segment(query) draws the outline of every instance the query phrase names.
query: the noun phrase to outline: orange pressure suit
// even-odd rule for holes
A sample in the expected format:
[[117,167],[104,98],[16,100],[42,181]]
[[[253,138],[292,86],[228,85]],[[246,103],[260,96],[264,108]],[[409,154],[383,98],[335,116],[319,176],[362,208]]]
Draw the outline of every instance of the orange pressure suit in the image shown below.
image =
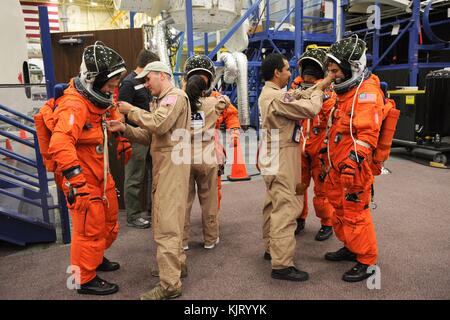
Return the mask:
[[320,153],[323,149],[323,143],[326,137],[326,129],[328,120],[330,113],[336,102],[336,94],[332,91],[324,91],[324,96],[322,108],[318,115],[312,119],[306,119],[302,121],[302,136],[301,140],[302,152],[302,183],[305,190],[304,195],[304,205],[300,217],[302,219],[306,219],[308,212],[307,187],[308,188],[312,177],[314,181],[314,195],[313,202],[317,218],[321,219],[321,226],[332,226],[332,217],[334,209],[327,199],[324,184],[325,175],[323,174],[324,168],[328,166],[328,159],[320,158]]
[[[107,158],[107,142],[104,136],[106,132],[106,120],[122,118],[116,108],[103,109],[97,107],[77,91],[71,81],[63,96],[58,100],[58,105],[53,114],[54,127],[49,146],[49,152],[57,165],[55,176],[61,176],[67,170],[80,165],[81,173],[69,179],[62,177],[62,188],[67,197],[69,190],[69,184],[78,191],[75,202],[71,206],[68,202],[72,220],[71,265],[80,267],[80,284],[87,283],[96,276],[96,268],[102,263],[104,251],[109,248],[117,236],[119,228],[118,219],[118,201],[113,178],[109,172]],[[129,159],[131,155],[131,148],[129,142],[124,138],[119,138],[118,152],[126,151],[125,157]],[[84,200],[84,205],[79,204]],[[80,193],[81,189],[85,193]]]
[[[374,178],[370,168],[372,161],[372,152],[377,146],[383,114],[384,102],[379,80],[377,76],[371,75],[368,79],[364,80],[359,89],[354,88],[347,92],[337,95],[337,109],[332,116],[332,125],[330,129],[327,146],[331,163],[331,167],[325,181],[325,188],[328,199],[335,209],[332,221],[334,231],[339,240],[343,242],[345,247],[355,254],[358,262],[368,265],[376,264],[378,251],[374,226],[370,212],[371,194],[371,188]],[[354,105],[353,116],[351,120],[353,101]],[[354,133],[352,138],[350,132]]]

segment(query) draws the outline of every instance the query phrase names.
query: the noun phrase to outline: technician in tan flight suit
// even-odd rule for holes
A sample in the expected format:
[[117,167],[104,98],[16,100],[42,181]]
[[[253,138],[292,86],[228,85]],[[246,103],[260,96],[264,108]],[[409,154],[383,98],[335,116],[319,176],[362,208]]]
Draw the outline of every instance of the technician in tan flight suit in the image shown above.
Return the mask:
[[191,169],[189,185],[188,202],[186,211],[183,241],[183,248],[188,250],[188,244],[190,228],[190,215],[196,192],[196,185],[202,212],[202,220],[204,243],[204,249],[212,249],[219,243],[218,202],[217,182],[218,176],[218,164],[215,147],[215,125],[217,120],[229,104],[229,99],[225,96],[212,96],[206,97],[204,93],[208,90],[212,80],[202,75],[190,75],[187,81],[185,90],[190,100],[191,112]]
[[266,184],[267,192],[263,212],[263,237],[266,251],[263,257],[267,260],[272,260],[272,278],[294,281],[306,281],[309,277],[308,273],[295,269],[294,260],[296,219],[303,202],[300,196],[296,196],[296,189],[300,182],[301,173],[300,156],[300,129],[299,120],[306,118],[313,118],[320,111],[323,101],[323,91],[331,82],[330,76],[318,84],[303,92],[297,91],[288,93],[281,89],[287,85],[291,75],[288,62],[282,54],[270,54],[262,61],[261,72],[265,83],[258,101],[261,110],[263,134],[259,158],[259,166]]
[[122,131],[131,141],[143,144],[151,142],[150,150],[153,162],[153,173],[152,194],[153,198],[152,219],[153,236],[157,246],[157,262],[159,270],[160,281],[158,285],[150,291],[141,295],[141,300],[160,300],[176,298],[181,295],[181,289],[182,285],[180,280],[182,268],[186,274],[185,256],[182,246],[182,240],[186,207],[190,169],[190,147],[189,143],[190,139],[191,113],[188,98],[184,91],[174,87],[171,81],[172,73],[169,67],[160,61],[149,63],[136,78],[145,78],[145,85],[157,99],[151,105],[151,113],[125,102],[118,102],[120,112],[127,115],[129,120],[140,126],[137,128],[115,121],[109,123],[110,131]]

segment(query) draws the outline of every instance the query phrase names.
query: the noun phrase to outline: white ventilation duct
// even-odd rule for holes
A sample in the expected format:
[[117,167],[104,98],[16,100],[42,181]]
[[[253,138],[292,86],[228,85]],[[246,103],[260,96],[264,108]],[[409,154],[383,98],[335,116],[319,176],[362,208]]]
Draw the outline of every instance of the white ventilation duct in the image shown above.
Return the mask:
[[[154,26],[147,25],[143,26],[144,32],[144,38],[145,48],[157,54],[162,62],[168,66],[172,70],[171,62],[169,57],[166,36],[167,25],[171,23],[172,18],[168,18],[160,21]],[[174,83],[174,78],[172,78],[172,82]]]
[[237,85],[238,111],[239,118],[241,126],[244,130],[247,130],[250,124],[250,117],[248,97],[248,64],[246,55],[240,52],[233,52],[232,55],[234,56],[239,72],[236,83]]
[[236,60],[234,56],[231,53],[227,52],[223,52],[218,54],[218,61],[220,61],[224,63],[224,82],[228,84],[232,84],[236,82],[239,72]]
[[[250,26],[249,21],[247,18],[231,37],[224,45],[228,50],[232,52],[245,50],[249,44],[248,32]],[[240,14],[230,25],[230,27],[225,30],[219,31],[221,38],[225,37],[229,30],[227,30],[236,23],[241,18]]]
[[172,69],[170,59],[169,57],[167,44],[166,37],[166,27],[168,23],[168,21],[166,20],[162,20],[157,23],[155,27],[154,38],[155,39],[154,43],[156,44],[156,48],[155,52],[157,52],[161,62],[165,63],[167,65]]

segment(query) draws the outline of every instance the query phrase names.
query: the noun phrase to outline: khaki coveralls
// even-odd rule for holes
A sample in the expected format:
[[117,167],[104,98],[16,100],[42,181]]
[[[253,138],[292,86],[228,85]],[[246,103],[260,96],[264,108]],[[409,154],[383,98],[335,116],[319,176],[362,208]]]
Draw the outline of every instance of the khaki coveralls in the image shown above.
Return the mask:
[[[189,157],[186,161],[178,161],[181,156],[189,155],[189,150],[191,115],[188,98],[184,91],[174,87],[170,87],[162,92],[157,99],[151,103],[151,113],[134,106],[128,114],[128,119],[139,125],[140,129],[127,126],[124,136],[135,142],[143,144],[151,143],[150,150],[153,162],[152,175],[152,226],[153,236],[157,246],[157,262],[159,270],[160,285],[169,292],[181,289],[181,265],[186,263],[186,257],[182,248],[182,241],[190,173]],[[177,130],[173,136],[179,136],[184,132],[183,140],[172,140],[172,133]]]
[[214,137],[215,125],[217,120],[229,103],[228,97],[222,96],[216,97],[212,96],[199,99],[200,103],[197,114],[192,114],[191,123],[191,168],[189,184],[188,202],[186,210],[183,243],[183,247],[188,245],[190,226],[190,215],[196,192],[196,184],[198,196],[202,211],[202,218],[204,245],[213,245],[217,240],[219,236],[218,211],[218,164],[216,156]]
[[263,238],[266,252],[271,253],[272,269],[283,269],[294,265],[294,252],[296,243],[294,233],[296,226],[296,219],[302,208],[303,196],[296,196],[296,186],[301,182],[300,147],[300,133],[298,121],[305,118],[312,118],[320,111],[323,101],[323,92],[315,86],[301,93],[297,90],[291,93],[283,92],[274,82],[266,81],[258,101],[261,110],[263,134],[259,158],[259,164],[267,190],[266,198],[263,210]]

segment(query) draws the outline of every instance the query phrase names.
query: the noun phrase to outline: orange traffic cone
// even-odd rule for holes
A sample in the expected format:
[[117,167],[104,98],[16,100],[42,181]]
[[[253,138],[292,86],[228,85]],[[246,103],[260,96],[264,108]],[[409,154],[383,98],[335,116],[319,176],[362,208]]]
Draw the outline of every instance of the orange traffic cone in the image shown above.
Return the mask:
[[[5,146],[8,151],[13,152],[13,150],[12,145],[10,139],[7,138],[5,142]],[[6,156],[2,159],[6,160],[10,160],[11,158],[7,156]]]
[[231,181],[236,181],[249,180],[252,178],[248,175],[247,171],[242,153],[241,146],[238,138],[233,138],[235,139],[234,146],[234,157],[232,166],[231,171],[231,175],[228,175],[228,180]]
[[27,135],[25,130],[21,129],[19,131],[19,135],[21,139],[25,140],[27,139]]

